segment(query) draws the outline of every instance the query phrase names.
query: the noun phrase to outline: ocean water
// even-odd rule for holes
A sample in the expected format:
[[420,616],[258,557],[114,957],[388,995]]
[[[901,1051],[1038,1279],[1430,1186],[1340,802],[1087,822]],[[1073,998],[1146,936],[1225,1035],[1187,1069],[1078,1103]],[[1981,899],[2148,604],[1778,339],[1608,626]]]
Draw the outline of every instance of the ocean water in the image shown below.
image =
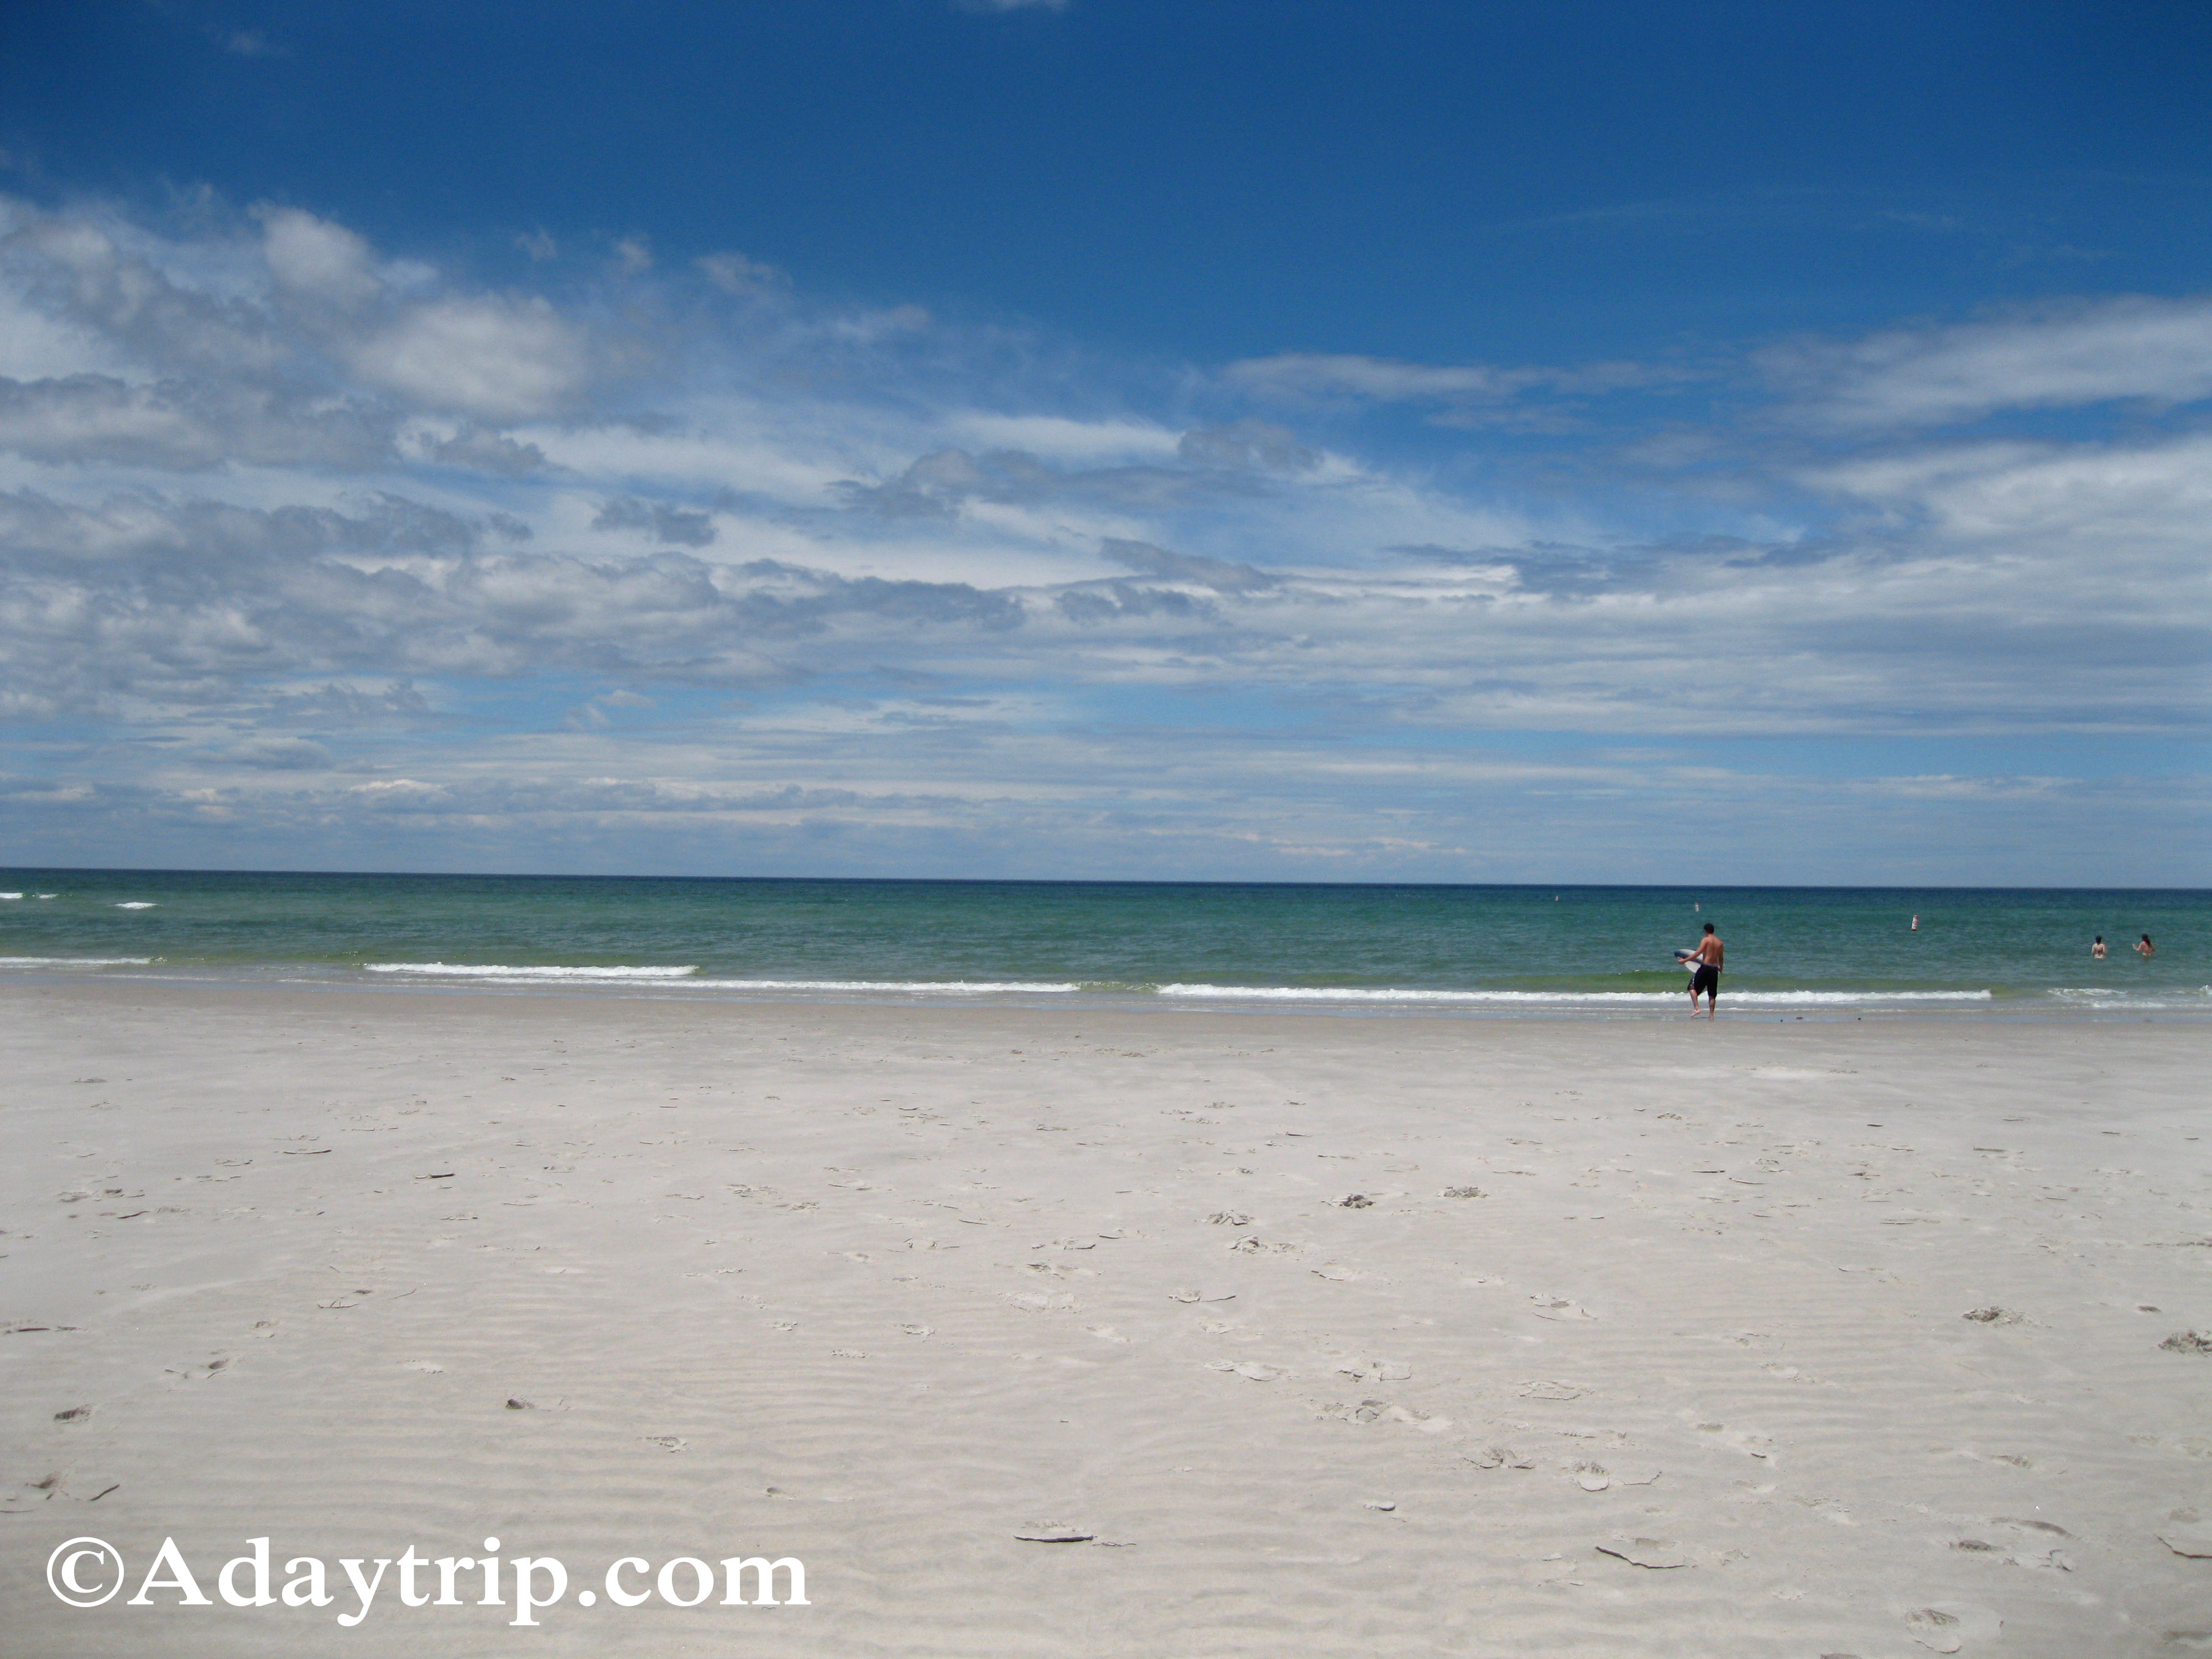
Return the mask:
[[[0,871],[0,977],[241,981],[569,994],[816,1000],[1107,1001],[1156,1007],[1243,1006],[1326,1012],[1533,1012],[1605,1017],[1683,1012],[1686,975],[1670,959],[1713,921],[1727,945],[1723,1014],[2186,1018],[2212,1014],[2212,893],[2208,890],[1474,886],[715,879],[25,870]],[[2130,946],[2147,931],[2158,948],[2146,962]],[[2088,948],[2100,933],[2112,951],[2100,963]]]

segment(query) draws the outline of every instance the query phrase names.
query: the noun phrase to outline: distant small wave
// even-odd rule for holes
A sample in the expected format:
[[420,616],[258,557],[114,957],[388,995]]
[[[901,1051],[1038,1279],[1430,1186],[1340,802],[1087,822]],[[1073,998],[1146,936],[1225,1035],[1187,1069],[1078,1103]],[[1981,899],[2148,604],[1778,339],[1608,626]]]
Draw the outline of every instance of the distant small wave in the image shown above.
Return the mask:
[[0,901],[18,901],[23,898],[23,893],[19,891],[0,892]]
[[2212,986],[2203,986],[2193,988],[2176,986],[2162,988],[2151,991],[2115,988],[2056,988],[2048,993],[2054,997],[2086,1000],[2114,1000],[2132,998],[2143,995],[2199,995],[2212,996]]
[[129,910],[142,910],[158,907],[154,902],[119,902],[112,907]]
[[984,981],[925,981],[811,979],[700,978],[696,966],[592,967],[587,966],[511,967],[495,964],[428,963],[363,963],[367,972],[468,979],[488,984],[517,985],[544,982],[676,984],[684,989],[929,995],[1068,994],[1085,988],[1079,983]]
[[[1502,990],[1456,990],[1243,987],[1175,983],[1158,987],[1160,996],[1226,1000],[1359,1003],[1551,1006],[1567,1005],[1649,1006],[1680,1000],[1680,993],[1656,991],[1573,992]],[[1761,1006],[1861,1006],[1900,1002],[1979,1002],[1991,1000],[1995,993],[1983,989],[1955,991],[1777,991],[1730,992],[1728,1001]]]
[[675,966],[511,966],[494,964],[451,964],[441,963],[362,963],[368,972],[526,981],[662,981],[683,979],[698,973],[696,965]]
[[51,967],[94,968],[113,966],[148,966],[153,959],[142,957],[116,958],[72,958],[9,956],[0,957],[0,968]]

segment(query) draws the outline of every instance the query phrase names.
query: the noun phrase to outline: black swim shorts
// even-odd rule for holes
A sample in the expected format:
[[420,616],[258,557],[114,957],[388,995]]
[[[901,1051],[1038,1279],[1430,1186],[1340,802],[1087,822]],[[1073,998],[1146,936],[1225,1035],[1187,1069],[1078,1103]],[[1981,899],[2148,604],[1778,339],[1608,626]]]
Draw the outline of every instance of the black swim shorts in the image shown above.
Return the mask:
[[1717,999],[1720,969],[1711,963],[1700,963],[1695,970],[1691,983],[1692,995],[1704,994]]

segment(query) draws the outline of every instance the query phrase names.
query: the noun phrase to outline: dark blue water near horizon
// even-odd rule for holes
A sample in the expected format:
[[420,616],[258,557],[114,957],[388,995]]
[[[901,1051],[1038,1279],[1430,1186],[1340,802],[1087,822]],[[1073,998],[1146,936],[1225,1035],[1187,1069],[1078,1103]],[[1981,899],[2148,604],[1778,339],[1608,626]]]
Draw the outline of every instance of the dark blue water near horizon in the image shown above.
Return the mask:
[[[1711,921],[1728,945],[1723,1002],[1745,1008],[2212,1012],[2212,891],[2189,890],[1338,884],[436,875],[35,869],[0,870],[0,975],[282,980],[791,998],[1121,998],[1158,1002],[1619,1012],[1671,1006],[1685,981],[1670,959]],[[2131,949],[2143,932],[2157,945],[2148,959]]]

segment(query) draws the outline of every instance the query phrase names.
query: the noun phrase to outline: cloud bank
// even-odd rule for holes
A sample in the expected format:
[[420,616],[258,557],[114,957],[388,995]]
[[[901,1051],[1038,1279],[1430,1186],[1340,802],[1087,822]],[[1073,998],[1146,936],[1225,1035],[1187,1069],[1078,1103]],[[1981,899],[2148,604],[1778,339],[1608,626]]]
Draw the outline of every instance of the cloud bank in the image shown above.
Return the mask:
[[[56,210],[0,202],[0,702],[11,733],[0,817],[27,857],[140,862],[1483,879],[1671,875],[1659,837],[1709,817],[1706,878],[2200,879],[2205,714],[2212,300],[2117,300],[1826,342],[1757,343],[1703,364],[1431,365],[1323,352],[1162,370],[1025,331],[817,303],[740,252],[664,264],[641,244],[580,252],[529,237],[526,289],[380,252],[352,229],[289,207],[165,227],[94,204]],[[2132,805],[2172,846],[2115,837],[2109,757],[2124,750],[2158,775]]]

